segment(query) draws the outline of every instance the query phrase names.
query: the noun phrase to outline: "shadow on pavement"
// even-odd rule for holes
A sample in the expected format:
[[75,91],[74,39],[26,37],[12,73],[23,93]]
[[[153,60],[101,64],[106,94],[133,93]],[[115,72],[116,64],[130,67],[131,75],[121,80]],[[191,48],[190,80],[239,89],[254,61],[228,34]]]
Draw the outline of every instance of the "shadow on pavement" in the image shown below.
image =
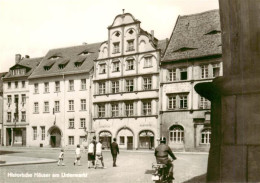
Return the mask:
[[0,155],[11,154],[15,153],[19,153],[21,152],[15,151],[6,151],[0,150]]
[[145,174],[152,174],[156,171],[154,170],[147,170],[146,169]]
[[205,183],[206,181],[206,174],[202,174],[204,175],[201,175],[194,177],[191,179],[184,182],[182,183]]

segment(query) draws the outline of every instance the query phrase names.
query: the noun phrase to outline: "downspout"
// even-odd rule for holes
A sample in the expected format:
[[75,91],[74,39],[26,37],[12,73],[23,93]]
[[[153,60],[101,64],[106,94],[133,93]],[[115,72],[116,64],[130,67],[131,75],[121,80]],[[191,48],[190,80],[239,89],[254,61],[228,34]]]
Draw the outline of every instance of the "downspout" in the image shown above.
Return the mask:
[[89,75],[89,117],[88,128],[87,143],[89,144],[91,140],[92,126],[93,121],[92,120],[92,77],[93,77],[90,73]]
[[63,80],[64,88],[63,92],[64,90],[63,104],[63,139],[62,137],[63,141],[63,145],[65,148],[65,133],[66,135],[65,130],[66,123],[65,120],[65,105],[66,107],[65,102],[66,93],[65,88],[65,78],[64,74],[62,74]]

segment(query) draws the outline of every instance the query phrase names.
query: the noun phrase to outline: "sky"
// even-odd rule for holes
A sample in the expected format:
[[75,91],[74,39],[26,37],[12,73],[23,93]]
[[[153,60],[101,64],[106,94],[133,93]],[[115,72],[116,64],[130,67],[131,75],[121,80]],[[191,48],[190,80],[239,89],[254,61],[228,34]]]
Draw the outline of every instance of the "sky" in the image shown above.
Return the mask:
[[92,43],[106,41],[108,33],[107,27],[112,24],[114,19],[117,15],[122,13],[122,9],[125,9],[125,13],[131,13],[137,19],[141,21],[141,27],[148,32],[154,29],[154,34],[159,40],[169,38],[171,34],[178,16],[192,14],[219,8],[218,0],[0,0],[0,72],[8,72],[9,68],[15,64],[15,54],[20,54],[23,56],[28,55],[32,58],[45,56],[49,49],[80,45],[84,43]]

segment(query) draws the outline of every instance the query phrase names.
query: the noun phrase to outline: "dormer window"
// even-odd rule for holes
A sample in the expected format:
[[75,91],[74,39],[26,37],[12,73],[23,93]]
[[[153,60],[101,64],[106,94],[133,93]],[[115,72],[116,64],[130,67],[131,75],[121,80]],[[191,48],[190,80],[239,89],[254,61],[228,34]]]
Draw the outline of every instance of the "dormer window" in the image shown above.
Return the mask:
[[78,55],[83,56],[85,56],[90,54],[90,52],[86,51],[84,51]]
[[193,50],[197,49],[197,48],[183,47],[179,49],[178,49],[172,52],[181,52]]
[[222,32],[218,30],[217,30],[213,30],[209,32],[204,35],[209,35],[218,34]]
[[52,60],[55,60],[61,58],[60,56],[53,56],[48,59]]
[[47,63],[44,67],[45,72],[46,71],[50,70],[54,63],[55,62],[51,62]]
[[67,60],[62,62],[58,65],[59,69],[64,69],[68,62]]
[[76,62],[74,63],[75,67],[80,67],[81,66],[83,62]]
[[44,70],[46,71],[50,70],[51,67],[49,66],[44,66]]
[[21,69],[16,69],[12,70],[12,75],[14,76],[21,75],[25,75],[26,71],[26,69],[24,68],[19,68]]

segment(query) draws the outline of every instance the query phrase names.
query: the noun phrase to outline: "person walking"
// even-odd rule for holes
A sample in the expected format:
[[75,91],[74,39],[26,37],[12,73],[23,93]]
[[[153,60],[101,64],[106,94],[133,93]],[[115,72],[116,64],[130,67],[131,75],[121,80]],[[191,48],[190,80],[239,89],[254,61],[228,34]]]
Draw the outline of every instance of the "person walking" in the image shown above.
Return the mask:
[[74,166],[75,166],[77,162],[78,166],[81,166],[80,162],[81,154],[80,145],[78,144],[76,149],[75,152],[75,157]]
[[92,141],[94,146],[94,150],[93,154],[94,152],[94,157],[92,161],[93,166],[95,166],[96,152],[96,146],[97,142],[96,141],[96,136],[93,137],[93,141]]
[[[90,168],[91,161],[93,164],[93,162],[95,159],[94,155],[95,157],[94,152],[94,144],[92,140],[88,147],[88,168]],[[93,165],[94,167],[94,164]]]
[[63,160],[64,158],[64,151],[62,148],[61,151],[59,155],[59,159],[57,165],[60,166],[60,165],[64,166]]
[[114,137],[113,142],[111,145],[111,152],[113,159],[113,167],[116,167],[117,166],[116,163],[117,154],[119,154],[119,148],[117,143],[116,142],[116,137],[115,139]]
[[97,167],[98,161],[100,161],[102,165],[103,168],[105,168],[103,160],[102,149],[102,139],[99,139],[99,142],[97,142],[96,147],[96,155],[95,166],[95,170]]

